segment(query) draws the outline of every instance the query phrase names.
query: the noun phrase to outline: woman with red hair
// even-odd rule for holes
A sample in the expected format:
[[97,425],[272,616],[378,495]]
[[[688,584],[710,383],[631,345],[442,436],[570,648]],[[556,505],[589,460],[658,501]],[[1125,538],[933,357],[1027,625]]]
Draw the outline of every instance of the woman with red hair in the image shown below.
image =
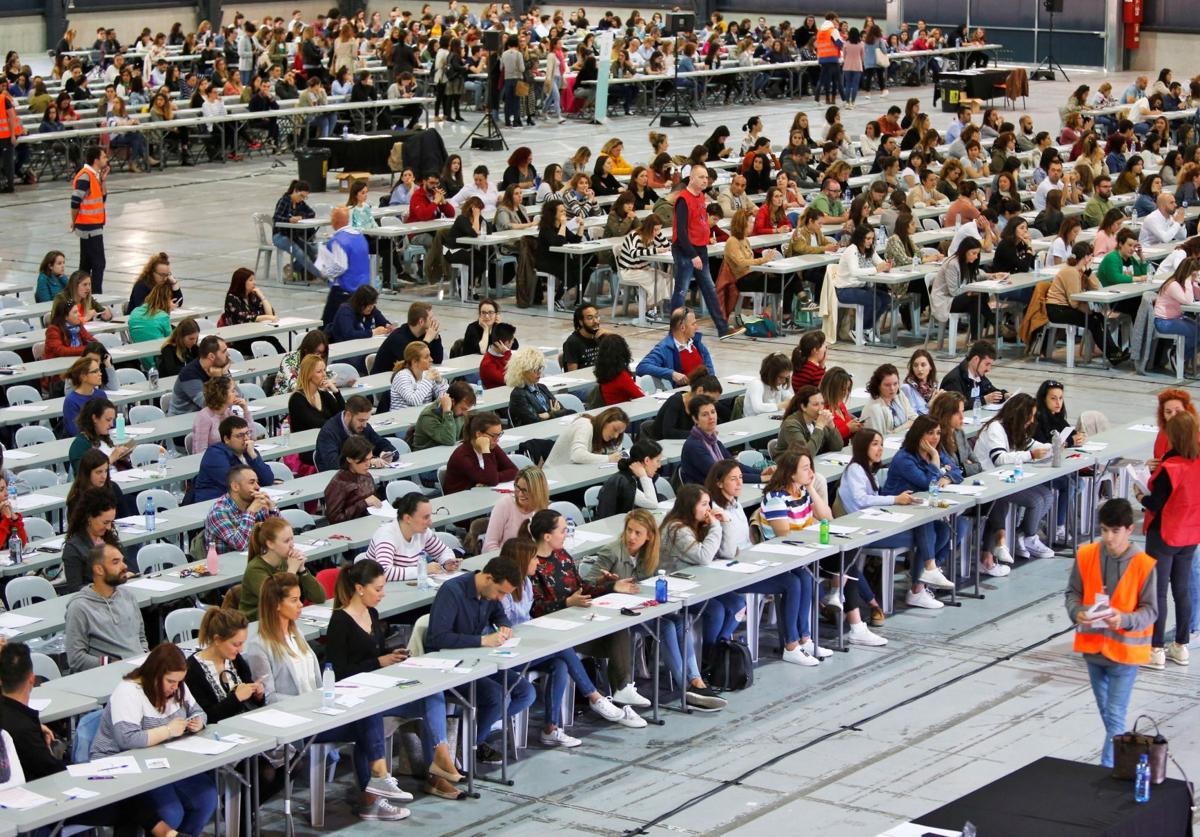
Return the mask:
[[1197,411],[1190,394],[1187,390],[1180,388],[1169,388],[1160,392],[1157,397],[1158,403],[1156,415],[1156,421],[1159,431],[1154,442],[1153,453],[1153,458],[1147,461],[1147,466],[1152,472],[1158,467],[1165,452],[1169,449],[1170,445],[1165,432],[1166,423],[1177,413],[1186,412],[1196,417]]

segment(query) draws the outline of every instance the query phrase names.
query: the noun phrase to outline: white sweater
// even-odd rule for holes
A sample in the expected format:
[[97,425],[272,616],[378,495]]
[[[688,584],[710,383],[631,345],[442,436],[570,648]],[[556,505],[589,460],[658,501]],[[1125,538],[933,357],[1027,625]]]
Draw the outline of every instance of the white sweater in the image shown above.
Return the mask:
[[544,464],[545,467],[573,464],[600,464],[609,462],[608,454],[592,453],[593,427],[590,417],[582,415],[573,420],[559,435]]
[[747,382],[743,410],[744,416],[767,415],[773,414],[779,411],[781,407],[781,402],[785,403],[791,399],[793,394],[790,384],[786,384],[781,388],[767,388],[759,377]]
[[1012,450],[1005,430],[998,421],[992,421],[985,424],[976,438],[973,449],[976,457],[985,470],[995,470],[1001,466],[1032,462],[1032,454],[1027,450]]
[[867,283],[861,278],[876,273],[878,265],[884,263],[882,259],[873,251],[864,259],[855,245],[849,245],[843,252],[840,259],[835,287],[842,289],[865,287]]

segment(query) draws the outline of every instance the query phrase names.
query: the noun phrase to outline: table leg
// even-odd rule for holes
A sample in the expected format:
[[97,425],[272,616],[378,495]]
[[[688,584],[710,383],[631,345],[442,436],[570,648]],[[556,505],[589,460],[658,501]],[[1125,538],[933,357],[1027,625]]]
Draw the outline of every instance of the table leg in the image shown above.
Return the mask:
[[[381,285],[383,289],[390,291],[394,290],[392,280],[392,261],[394,254],[394,239],[387,237],[377,237],[377,254],[379,258],[381,274]],[[386,245],[386,253],[383,252]]]
[[284,762],[283,767],[285,772],[284,791],[284,802],[285,834],[289,837],[295,837],[295,826],[292,808],[292,778],[291,773],[293,766],[292,758],[293,746],[289,742],[284,749]]
[[961,603],[958,599],[957,587],[958,549],[957,524],[958,515],[952,514],[947,518],[950,529],[950,540],[948,561],[950,570],[949,581],[952,583],[950,601],[944,604],[954,607],[961,607]]
[[[846,652],[849,650],[844,640],[844,619],[838,618],[837,643],[836,650]],[[846,572],[845,549],[841,548],[839,551],[839,576],[838,583],[841,584]],[[818,631],[814,626],[814,652],[816,649],[816,637]],[[860,618],[862,616],[860,608]]]
[[255,837],[260,837],[261,833],[261,818],[260,809],[261,801],[260,797],[261,793],[261,787],[259,779],[259,764],[258,759],[263,756],[254,756],[253,770],[251,778],[252,783],[251,789],[253,804],[252,808],[253,814],[253,827]]
[[974,592],[971,598],[984,599],[985,595],[980,592],[980,570],[982,547],[984,532],[984,520],[982,504],[977,504],[975,508],[976,516],[976,544],[973,573],[974,579]]
[[654,619],[654,636],[655,644],[652,683],[652,715],[651,722],[661,726],[665,722],[659,718],[660,658],[661,626],[662,617]]
[[682,619],[683,633],[679,649],[681,661],[680,679],[681,693],[681,711],[689,715],[691,711],[686,702],[687,685],[686,646],[690,632],[690,624],[686,599],[682,604],[681,615]]

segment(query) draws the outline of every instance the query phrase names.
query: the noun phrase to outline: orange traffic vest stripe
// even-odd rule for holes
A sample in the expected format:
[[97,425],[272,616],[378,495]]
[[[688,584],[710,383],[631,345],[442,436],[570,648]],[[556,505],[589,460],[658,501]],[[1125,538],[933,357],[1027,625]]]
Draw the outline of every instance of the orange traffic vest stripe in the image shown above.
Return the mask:
[[72,179],[72,189],[77,188],[77,182],[84,173],[88,174],[89,190],[81,202],[75,221],[76,225],[102,225],[106,222],[105,203],[99,173],[87,166],[83,166]]
[[816,48],[818,59],[822,59],[836,57],[841,53],[838,45],[834,39],[835,27],[829,27],[824,29],[819,30],[816,36]]
[[[1190,460],[1177,455],[1163,461],[1151,479],[1151,487],[1161,471],[1166,470],[1170,478],[1171,492],[1166,503],[1159,513],[1159,530],[1164,542],[1171,546],[1182,547],[1200,544],[1200,459]],[[1144,530],[1148,531],[1155,515],[1147,510]]]
[[[1095,628],[1078,624],[1074,641],[1074,650],[1083,653],[1100,654],[1117,663],[1139,665],[1150,660],[1152,624],[1137,632],[1111,628],[1099,623]],[[1122,613],[1131,613],[1137,610],[1141,591],[1157,563],[1143,551],[1135,554],[1116,587],[1110,594],[1110,607]],[[1082,606],[1090,608],[1095,602],[1096,594],[1102,592],[1104,587],[1101,566],[1101,548],[1099,542],[1081,546],[1077,554],[1077,565],[1083,585]]]

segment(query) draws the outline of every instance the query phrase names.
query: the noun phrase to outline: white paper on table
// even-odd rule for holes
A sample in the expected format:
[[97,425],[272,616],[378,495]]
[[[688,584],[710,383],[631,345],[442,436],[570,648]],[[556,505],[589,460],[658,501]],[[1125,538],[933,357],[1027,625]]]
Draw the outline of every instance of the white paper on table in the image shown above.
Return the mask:
[[303,324],[307,322],[306,318],[296,317],[283,317],[272,324],[276,327],[288,327]]
[[154,578],[137,578],[126,582],[125,586],[136,589],[142,589],[157,592],[166,592],[181,587],[181,583],[172,582]]
[[127,658],[120,661],[122,662],[136,667],[145,661],[148,657],[148,653],[131,658]]
[[7,613],[0,613],[0,627],[7,628],[22,628],[43,620],[38,617],[33,617],[15,613],[9,612]]
[[1125,475],[1145,494],[1150,494],[1151,490],[1148,485],[1151,475],[1148,468],[1145,464],[1131,463],[1125,466]]
[[99,795],[99,792],[87,790],[80,788],[70,788],[63,791],[63,795],[70,799],[88,799]]
[[853,398],[869,399],[871,397],[865,388],[854,388],[849,396]]
[[852,534],[858,531],[861,527],[832,524],[827,528],[831,534]]
[[159,769],[169,769],[170,765],[169,760],[165,758],[154,758],[150,759],[146,759],[145,764],[146,768],[150,770]]
[[125,775],[141,773],[141,769],[135,757],[129,756],[113,756],[105,758],[98,759],[85,763],[68,765],[67,770],[70,775],[77,778],[95,775]]
[[308,605],[301,610],[301,618],[326,624],[331,620],[332,614],[332,607],[329,605]]
[[22,413],[40,413],[49,410],[49,406],[42,404],[21,404],[19,405],[10,405],[7,409],[11,411]]
[[519,646],[522,638],[513,636],[509,638],[498,647],[500,648],[514,648]]
[[502,493],[511,493],[515,492],[514,481],[506,481],[504,482],[500,482],[493,486],[491,490]]
[[241,716],[256,723],[278,728],[291,728],[305,723],[306,719],[299,715],[270,708],[266,708]]
[[341,693],[336,695],[335,700],[336,705],[347,708],[352,708],[364,702],[365,696],[360,697],[352,693]]
[[629,594],[615,593],[610,593],[592,600],[592,606],[597,607],[614,609],[618,609],[626,607],[638,607],[642,605],[647,601],[647,597]]
[[754,573],[762,570],[764,566],[755,564],[742,562],[732,562],[724,560],[717,560],[708,565],[710,568],[724,571],[747,574]]
[[30,698],[27,705],[36,712],[41,712],[48,708],[52,704],[52,699],[48,698]]
[[200,736],[186,736],[169,742],[164,746],[169,749],[208,755],[217,755],[225,752],[237,745],[233,743]]
[[222,739],[224,741],[231,742],[235,744],[247,744],[252,743],[256,740],[247,736],[239,734],[225,734]]
[[0,807],[17,810],[26,810],[52,802],[51,799],[40,794],[30,791],[24,787],[19,785],[0,791]]
[[924,837],[924,835],[937,835],[937,837],[961,837],[962,832],[957,830],[948,830],[920,825],[909,822],[896,825],[879,835],[879,837]]
[[372,672],[363,672],[338,681],[337,685],[352,685],[381,690],[394,687],[400,682],[401,678],[397,678]]
[[9,449],[4,451],[4,458],[12,460],[22,460],[35,458],[35,454],[29,452],[16,449]]
[[1139,423],[1139,424],[1130,425],[1127,429],[1131,431],[1142,432],[1157,433],[1159,429],[1153,425]]
[[126,434],[134,438],[152,435],[155,431],[155,428],[151,426],[144,427],[138,426],[126,426]]
[[765,552],[784,555],[791,557],[802,557],[811,554],[817,550],[813,548],[788,544],[777,541],[767,541],[754,546],[751,551],[756,553],[759,552]]
[[541,378],[540,382],[548,387],[560,387],[581,386],[589,382],[584,379],[566,376],[554,375],[556,376],[548,376]]
[[613,536],[605,534],[581,530],[577,530],[567,539],[570,544],[577,546],[582,544],[604,542],[611,540]]
[[259,489],[272,500],[278,500],[296,494],[296,491],[283,488],[266,487]]
[[110,396],[129,396],[138,394],[136,390],[124,389],[119,388],[117,389],[110,389],[106,390],[106,394]]
[[[128,470],[111,472],[111,479],[115,482],[122,484],[137,482],[145,479],[154,478],[155,473],[145,469],[133,468]],[[131,518],[126,518],[127,523]]]
[[49,504],[53,505],[61,502],[63,498],[34,493],[32,494],[22,495],[18,496],[14,504],[15,511],[23,511],[40,506]]
[[[699,583],[689,579],[674,578],[667,576],[668,589],[668,593],[683,593],[699,587]],[[658,578],[648,578],[640,582],[640,586],[654,588]]]
[[557,618],[550,616],[543,616],[531,620],[525,624],[530,626],[549,630],[562,631],[572,630],[582,624],[575,622]]
[[738,374],[736,375],[726,376],[725,380],[728,382],[738,384],[747,384],[755,380],[755,376]]
[[435,670],[450,670],[455,668],[459,665],[461,661],[449,658],[442,658],[422,656],[411,657],[398,664],[401,666],[420,669]]
[[[1079,450],[1086,452],[1097,452],[1103,450],[1108,446],[1107,443],[1099,442],[1088,442],[1081,445],[1075,445],[1074,447]],[[5,455],[7,456],[7,451]]]
[[675,392],[669,391],[658,391],[654,393],[653,392],[652,397],[657,400],[664,401],[669,400],[674,393]]
[[397,512],[390,504],[384,503],[377,507],[368,507],[367,511],[369,515],[388,519],[397,519]]
[[864,509],[860,512],[860,516],[869,518],[876,521],[900,523],[910,519],[912,515],[882,509],[875,507]]
[[262,452],[272,451],[278,449],[281,445],[270,443],[260,443],[256,442],[254,446],[257,451]]
[[948,493],[969,496],[976,496],[983,493],[986,490],[985,486],[970,485],[962,483],[960,484],[948,484],[941,487],[941,491]]

